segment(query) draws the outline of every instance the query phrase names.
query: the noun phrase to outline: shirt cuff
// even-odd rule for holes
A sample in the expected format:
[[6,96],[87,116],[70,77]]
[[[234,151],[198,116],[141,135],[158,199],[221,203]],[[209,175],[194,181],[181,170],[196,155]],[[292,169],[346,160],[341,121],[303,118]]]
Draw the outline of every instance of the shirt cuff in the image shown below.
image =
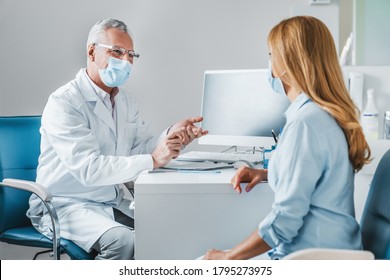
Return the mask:
[[258,231],[259,236],[272,248],[274,248],[278,246],[280,242],[280,241],[275,231],[274,232],[273,224],[278,216],[279,212],[272,211],[272,212],[268,214],[266,218],[260,223]]
[[154,169],[154,165],[153,156],[152,158],[151,154],[146,154],[145,157],[145,164],[147,164],[147,168],[146,170],[150,171]]
[[152,154],[143,154],[141,155],[135,155],[131,157],[137,157],[137,166],[138,172],[136,173],[140,173],[146,170],[149,171],[154,169],[154,165],[152,156],[150,155]]
[[170,130],[173,126],[172,124],[170,127],[165,130],[165,135],[169,135],[167,134],[171,131]]

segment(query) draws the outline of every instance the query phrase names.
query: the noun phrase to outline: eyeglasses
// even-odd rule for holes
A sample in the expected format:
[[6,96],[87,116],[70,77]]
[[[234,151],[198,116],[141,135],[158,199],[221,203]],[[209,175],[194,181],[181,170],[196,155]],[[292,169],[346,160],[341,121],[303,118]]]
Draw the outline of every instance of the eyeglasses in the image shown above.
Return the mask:
[[267,63],[269,63],[269,67],[271,67],[273,63],[272,59],[272,55],[269,51],[268,56],[270,57],[268,58],[269,62]]
[[122,57],[127,53],[130,59],[139,58],[140,54],[135,52],[131,50],[126,50],[126,49],[114,46],[112,46],[104,44],[95,43],[94,45],[97,47],[101,47],[104,48],[109,49],[111,53],[115,56],[119,58]]

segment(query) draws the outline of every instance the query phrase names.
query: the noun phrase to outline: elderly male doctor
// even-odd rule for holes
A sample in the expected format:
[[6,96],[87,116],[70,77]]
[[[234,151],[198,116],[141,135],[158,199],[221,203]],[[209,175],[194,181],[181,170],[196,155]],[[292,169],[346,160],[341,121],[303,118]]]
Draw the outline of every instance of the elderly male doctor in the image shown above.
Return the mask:
[[[53,203],[56,208],[60,223],[61,237],[71,240],[88,252],[93,249],[97,251],[97,259],[132,259],[134,244],[132,213],[129,209],[130,201],[124,197],[124,193],[119,184],[133,180],[140,172],[161,167],[168,163],[171,159],[177,157],[183,145],[187,145],[195,138],[207,133],[193,124],[202,121],[201,117],[190,118],[177,123],[162,133],[158,139],[152,135],[148,127],[140,118],[136,104],[129,94],[121,86],[129,77],[134,59],[139,56],[134,50],[132,40],[124,23],[113,18],[97,22],[90,31],[87,43],[87,68],[79,71],[75,79],[55,91],[50,97],[42,115],[41,134],[41,148],[36,181],[46,187],[53,195]],[[50,219],[38,198],[33,195],[30,200],[30,207],[27,214],[36,228],[48,237],[52,236]]]

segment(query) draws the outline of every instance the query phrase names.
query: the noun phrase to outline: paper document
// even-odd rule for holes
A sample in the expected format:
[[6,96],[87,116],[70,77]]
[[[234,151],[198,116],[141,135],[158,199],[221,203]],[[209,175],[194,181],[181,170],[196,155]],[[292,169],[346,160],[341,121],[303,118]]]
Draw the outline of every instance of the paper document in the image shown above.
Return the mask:
[[206,162],[186,162],[182,161],[172,160],[165,166],[160,169],[176,170],[181,171],[181,170],[190,171],[202,171],[215,170],[222,169],[231,168],[235,167],[231,164],[223,163],[217,163],[205,161]]

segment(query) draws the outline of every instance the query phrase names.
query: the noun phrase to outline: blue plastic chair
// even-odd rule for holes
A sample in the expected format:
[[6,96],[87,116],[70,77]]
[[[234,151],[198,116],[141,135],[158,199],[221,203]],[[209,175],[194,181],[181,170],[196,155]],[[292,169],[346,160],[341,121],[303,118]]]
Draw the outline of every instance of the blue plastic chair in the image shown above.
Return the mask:
[[[52,248],[54,259],[60,259],[60,254],[65,253],[72,259],[94,259],[95,253],[88,253],[69,240],[60,238],[59,231],[59,225],[56,212],[51,203],[52,196],[45,188],[34,182],[36,177],[36,171],[40,149],[40,135],[39,131],[41,118],[40,116],[24,116],[20,117],[0,117],[0,232],[0,241],[5,243],[31,247]],[[29,206],[28,201],[31,193],[35,193],[39,197],[40,197],[51,215],[53,227],[53,240],[49,239],[36,230],[32,225],[30,220],[26,215]],[[34,259],[42,252],[34,255]]]

